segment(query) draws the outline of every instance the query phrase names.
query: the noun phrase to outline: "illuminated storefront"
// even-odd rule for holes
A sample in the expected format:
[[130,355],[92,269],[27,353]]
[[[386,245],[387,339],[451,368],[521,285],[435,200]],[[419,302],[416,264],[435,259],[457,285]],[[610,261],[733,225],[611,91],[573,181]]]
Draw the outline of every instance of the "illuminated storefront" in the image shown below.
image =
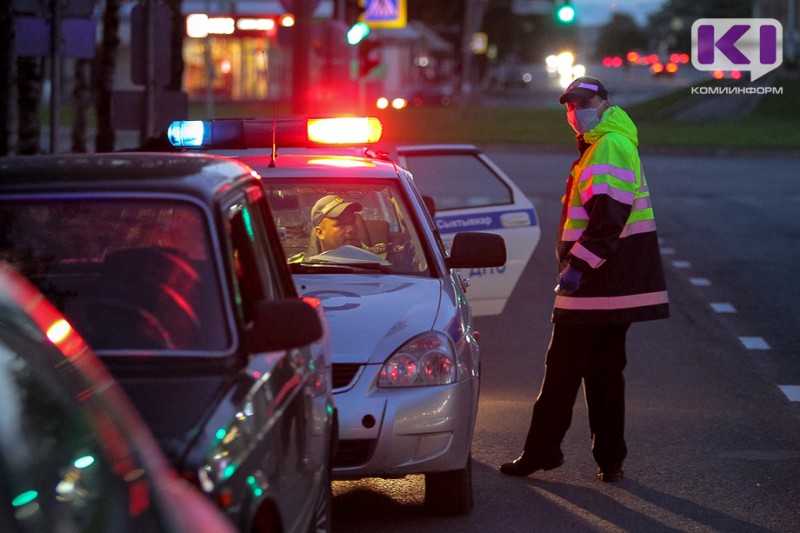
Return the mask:
[[290,48],[279,44],[278,40],[279,32],[285,31],[293,25],[294,21],[291,15],[212,15],[193,13],[186,16],[186,38],[183,51],[185,64],[183,85],[191,101],[209,98],[216,100],[277,100],[288,96],[291,85]]

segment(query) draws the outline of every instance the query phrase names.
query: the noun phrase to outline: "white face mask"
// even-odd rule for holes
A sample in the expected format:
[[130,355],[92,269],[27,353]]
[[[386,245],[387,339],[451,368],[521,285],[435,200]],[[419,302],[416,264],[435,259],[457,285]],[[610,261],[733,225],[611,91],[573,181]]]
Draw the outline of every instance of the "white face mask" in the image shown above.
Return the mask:
[[567,112],[567,120],[571,127],[579,134],[585,133],[591,130],[599,124],[600,120],[600,108],[606,103],[603,102],[595,108],[585,108],[569,110]]

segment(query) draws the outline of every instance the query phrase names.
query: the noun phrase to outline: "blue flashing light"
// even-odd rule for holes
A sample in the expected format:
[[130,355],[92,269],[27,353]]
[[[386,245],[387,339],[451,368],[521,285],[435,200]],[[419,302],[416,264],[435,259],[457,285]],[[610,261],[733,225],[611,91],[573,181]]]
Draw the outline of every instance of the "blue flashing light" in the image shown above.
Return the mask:
[[169,141],[173,146],[180,147],[199,147],[203,145],[206,135],[206,129],[203,121],[175,121],[170,124],[167,134]]

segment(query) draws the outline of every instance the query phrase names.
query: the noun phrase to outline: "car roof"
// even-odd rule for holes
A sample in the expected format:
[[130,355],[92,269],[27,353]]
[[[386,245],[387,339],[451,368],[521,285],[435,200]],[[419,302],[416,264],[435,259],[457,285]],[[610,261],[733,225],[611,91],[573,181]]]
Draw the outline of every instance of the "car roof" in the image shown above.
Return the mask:
[[111,192],[115,191],[181,193],[208,200],[241,181],[254,179],[253,170],[242,163],[231,159],[204,154],[160,153],[133,153],[75,154],[33,156],[23,156],[0,158],[0,193]]

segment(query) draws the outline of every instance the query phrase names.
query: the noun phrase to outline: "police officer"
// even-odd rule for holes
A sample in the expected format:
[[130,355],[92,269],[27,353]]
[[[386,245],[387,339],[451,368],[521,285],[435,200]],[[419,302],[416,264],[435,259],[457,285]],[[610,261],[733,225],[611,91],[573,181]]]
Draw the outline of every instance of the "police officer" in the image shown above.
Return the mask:
[[639,159],[637,128],[621,108],[609,105],[607,89],[596,78],[582,77],[573,81],[558,100],[566,106],[567,120],[576,133],[580,157],[573,163],[567,182],[557,239],[558,274],[552,321],[552,334],[546,357],[546,370],[539,394],[534,404],[531,422],[522,454],[516,459],[501,466],[500,471],[511,476],[527,476],[536,471],[558,468],[564,461],[561,443],[571,423],[572,409],[582,382],[588,411],[593,455],[599,467],[597,478],[611,483],[621,479],[627,450],[624,437],[626,336],[630,323],[669,317],[668,300],[649,191]]

